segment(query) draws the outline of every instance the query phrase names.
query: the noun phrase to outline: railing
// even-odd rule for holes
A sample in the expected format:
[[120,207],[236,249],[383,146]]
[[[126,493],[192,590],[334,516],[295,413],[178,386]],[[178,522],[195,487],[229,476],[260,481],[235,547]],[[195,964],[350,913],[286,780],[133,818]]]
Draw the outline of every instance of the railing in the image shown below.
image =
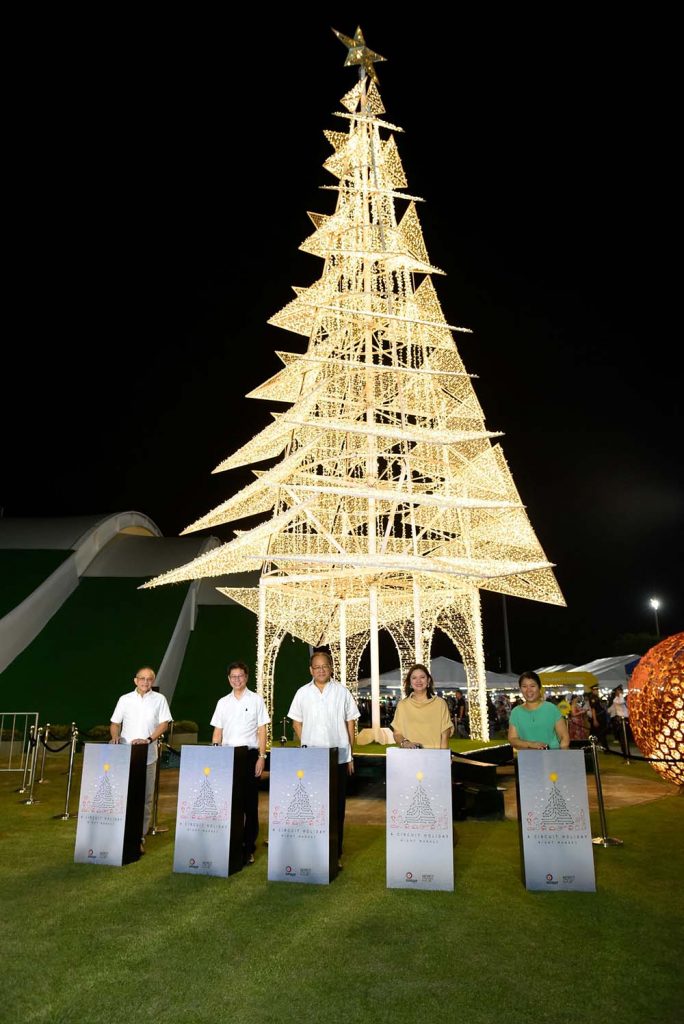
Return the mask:
[[0,771],[15,771],[24,773],[23,788],[25,786],[33,745],[31,741],[37,735],[39,714],[35,712],[0,712]]

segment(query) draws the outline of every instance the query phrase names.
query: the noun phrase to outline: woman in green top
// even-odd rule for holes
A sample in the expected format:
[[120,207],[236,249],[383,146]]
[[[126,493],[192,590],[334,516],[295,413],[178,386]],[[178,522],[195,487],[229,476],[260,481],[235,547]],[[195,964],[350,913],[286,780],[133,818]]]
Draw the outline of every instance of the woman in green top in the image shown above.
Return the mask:
[[511,714],[508,735],[509,743],[516,749],[565,749],[569,747],[568,726],[557,706],[543,699],[541,680],[534,671],[526,671],[519,677],[519,684],[525,703],[514,708]]

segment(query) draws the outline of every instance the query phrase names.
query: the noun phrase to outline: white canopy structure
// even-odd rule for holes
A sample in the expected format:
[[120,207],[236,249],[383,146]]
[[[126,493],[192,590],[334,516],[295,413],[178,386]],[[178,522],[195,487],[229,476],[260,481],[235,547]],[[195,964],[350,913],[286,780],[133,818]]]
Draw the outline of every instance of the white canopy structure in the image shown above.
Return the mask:
[[580,666],[567,670],[573,672],[589,672],[596,676],[600,685],[607,686],[616,686],[627,682],[635,665],[640,659],[638,653],[597,659]]
[[[461,662],[441,656],[431,660],[429,667],[437,689],[466,688],[467,684],[466,670]],[[517,688],[518,682],[518,676],[513,674],[497,673],[487,671],[486,676],[487,690],[496,690]],[[380,684],[381,690],[400,690],[403,680],[398,667],[380,674]],[[359,692],[362,693],[370,688],[371,684],[370,677],[358,681]]]
[[[569,664],[560,664],[543,667],[536,670],[539,674],[563,673],[570,675],[584,673],[592,673],[601,687],[614,687],[620,684],[625,685],[640,656],[636,654],[596,659],[580,666]],[[438,657],[431,660],[429,667],[437,689],[460,688],[464,689],[467,685],[466,670],[461,662],[445,657]],[[486,671],[486,690],[518,689],[519,675],[510,673],[498,673]],[[380,673],[380,691],[401,689],[402,679],[399,667]],[[371,682],[368,677],[358,681],[358,689],[361,694],[370,688]],[[563,687],[554,683],[551,688],[555,690]],[[571,686],[571,678],[567,681]]]

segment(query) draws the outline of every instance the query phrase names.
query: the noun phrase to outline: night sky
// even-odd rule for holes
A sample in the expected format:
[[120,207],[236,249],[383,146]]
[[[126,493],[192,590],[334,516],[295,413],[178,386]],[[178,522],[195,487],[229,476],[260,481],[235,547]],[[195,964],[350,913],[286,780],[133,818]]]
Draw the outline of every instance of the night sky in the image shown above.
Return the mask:
[[[211,477],[213,467],[270,421],[270,404],[242,397],[281,367],[274,350],[303,350],[306,340],[265,324],[291,297],[290,285],[310,285],[320,274],[321,262],[297,249],[312,228],[305,211],[332,212],[335,194],[317,188],[335,181],[320,165],[331,151],[321,132],[343,124],[331,115],[356,78],[330,25],[352,35],[360,19],[368,45],[389,59],[377,68],[388,119],[406,130],[397,140],[411,191],[427,200],[418,208],[431,261],[448,273],[434,280],[447,320],[474,329],[455,337],[491,429],[505,431],[502,445],[534,527],[568,601],[568,610],[509,599],[513,669],[610,655],[620,634],[654,631],[649,596],[660,597],[662,634],[684,629],[681,577],[684,494],[681,471],[682,420],[671,225],[675,191],[670,136],[674,126],[667,62],[654,59],[647,24],[545,26],[513,11],[497,22],[443,24],[436,15],[415,23],[334,10],[324,17],[252,15],[242,36],[208,20],[86,26],[86,46],[61,25],[59,53],[44,38],[18,86],[13,132],[9,293],[3,438],[10,463],[0,478],[0,502],[6,517],[90,514],[135,509],[151,515],[165,534],[174,534],[252,479],[246,469]],[[502,667],[501,598],[485,596],[487,667]]]

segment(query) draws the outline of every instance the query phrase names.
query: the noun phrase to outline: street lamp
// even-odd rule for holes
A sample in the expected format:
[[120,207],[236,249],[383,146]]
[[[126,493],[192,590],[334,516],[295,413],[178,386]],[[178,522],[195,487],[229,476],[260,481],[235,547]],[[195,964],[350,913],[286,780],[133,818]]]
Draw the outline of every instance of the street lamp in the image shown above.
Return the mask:
[[658,616],[658,610],[660,606],[660,601],[656,598],[651,598],[649,602],[654,612],[655,618],[656,632],[656,636],[660,637],[659,621]]

